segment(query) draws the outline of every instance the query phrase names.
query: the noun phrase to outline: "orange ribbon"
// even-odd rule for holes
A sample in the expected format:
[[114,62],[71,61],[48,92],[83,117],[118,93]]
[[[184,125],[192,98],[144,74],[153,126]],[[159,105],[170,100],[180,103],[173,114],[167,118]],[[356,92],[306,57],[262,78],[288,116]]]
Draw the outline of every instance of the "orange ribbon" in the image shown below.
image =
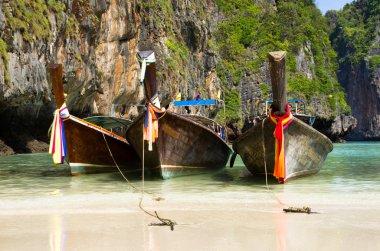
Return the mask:
[[152,104],[150,102],[146,104],[147,108],[147,109],[145,117],[144,126],[144,135],[143,133],[144,140],[148,141],[148,150],[152,152],[152,145],[158,137],[158,120],[166,110],[163,107],[162,110],[161,110],[157,108]]
[[275,141],[275,162],[273,175],[277,178],[280,183],[283,183],[286,179],[286,173],[285,150],[285,146],[284,141],[285,143],[284,131],[287,127],[294,119],[293,115],[290,112],[289,106],[287,103],[286,108],[286,113],[281,116],[275,115],[271,110],[270,117],[270,121],[274,123],[276,126],[274,133]]

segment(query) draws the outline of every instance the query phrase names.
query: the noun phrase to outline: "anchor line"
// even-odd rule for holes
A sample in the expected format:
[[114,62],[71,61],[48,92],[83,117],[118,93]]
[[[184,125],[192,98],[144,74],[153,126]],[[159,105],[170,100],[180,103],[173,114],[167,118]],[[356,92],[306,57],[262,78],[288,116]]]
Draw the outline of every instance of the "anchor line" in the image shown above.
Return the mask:
[[153,226],[169,226],[173,232],[174,226],[178,224],[173,220],[160,217],[156,211],[154,211],[155,214],[151,213],[145,209],[142,205],[143,198],[145,193],[150,195],[150,196],[154,197],[153,195],[145,191],[144,185],[145,181],[144,171],[144,143],[143,146],[143,151],[142,172],[142,189],[139,190],[139,189],[132,184],[129,180],[122,172],[113,155],[105,136],[103,132],[102,134],[103,138],[106,144],[108,150],[113,161],[119,172],[123,178],[128,184],[128,185],[136,191],[141,191],[141,195],[139,203],[139,208],[145,213],[161,221],[161,223],[152,223],[148,225]]

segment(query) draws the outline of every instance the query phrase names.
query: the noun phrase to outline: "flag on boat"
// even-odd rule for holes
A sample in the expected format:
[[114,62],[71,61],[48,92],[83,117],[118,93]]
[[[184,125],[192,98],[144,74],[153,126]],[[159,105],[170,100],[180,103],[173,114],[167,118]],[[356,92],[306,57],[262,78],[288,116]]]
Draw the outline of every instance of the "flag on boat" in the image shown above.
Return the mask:
[[182,97],[181,96],[181,92],[179,92],[176,97],[175,100],[177,101],[181,101]]
[[54,114],[54,118],[53,122],[49,148],[49,153],[53,155],[53,160],[54,164],[58,165],[64,163],[64,159],[66,155],[66,140],[63,119],[70,117],[67,107],[65,103],[60,107],[62,108],[57,109]]
[[217,100],[219,100],[220,102],[221,98],[221,90],[218,90],[217,95]]
[[147,102],[146,106],[146,110],[144,124],[144,130],[143,134],[144,140],[148,141],[148,151],[152,151],[153,149],[153,144],[158,137],[158,121],[160,117],[164,115],[165,111],[165,108],[158,109],[158,108],[154,106],[151,102]]

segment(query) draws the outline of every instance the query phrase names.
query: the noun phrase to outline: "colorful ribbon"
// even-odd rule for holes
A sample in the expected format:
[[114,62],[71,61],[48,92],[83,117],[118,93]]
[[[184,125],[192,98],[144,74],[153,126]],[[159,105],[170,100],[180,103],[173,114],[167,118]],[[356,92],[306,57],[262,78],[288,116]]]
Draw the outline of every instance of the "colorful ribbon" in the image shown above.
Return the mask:
[[161,110],[154,106],[151,102],[147,102],[146,106],[146,110],[144,124],[144,135],[143,133],[144,140],[148,141],[148,151],[152,151],[153,149],[152,145],[158,137],[158,121],[161,116],[165,113],[165,108],[162,108]]
[[49,153],[53,155],[53,161],[55,165],[63,164],[64,162],[64,158],[67,154],[66,153],[66,141],[64,127],[63,119],[67,119],[70,116],[67,108],[65,102],[61,107],[61,108],[56,110],[54,114],[54,118],[52,127],[52,131],[50,140]]
[[286,106],[286,113],[281,116],[277,116],[271,110],[270,117],[270,121],[276,125],[274,133],[275,141],[275,162],[273,175],[277,178],[280,183],[283,183],[286,179],[286,173],[285,150],[285,146],[284,141],[285,143],[284,131],[287,127],[294,119],[294,118],[290,111],[288,103]]

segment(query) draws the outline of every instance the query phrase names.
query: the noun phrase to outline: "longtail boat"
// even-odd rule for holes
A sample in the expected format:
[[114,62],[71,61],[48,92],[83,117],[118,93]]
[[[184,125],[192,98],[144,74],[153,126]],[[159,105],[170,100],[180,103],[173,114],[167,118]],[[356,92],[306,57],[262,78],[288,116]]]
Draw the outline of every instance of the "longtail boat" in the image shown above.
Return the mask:
[[273,102],[270,115],[257,123],[252,127],[246,131],[234,142],[233,147],[234,151],[239,154],[248,170],[253,174],[272,174],[277,178],[280,183],[292,178],[317,173],[320,169],[328,153],[332,151],[333,147],[332,143],[327,137],[316,130],[309,125],[294,117],[290,112],[289,106],[287,102],[286,88],[285,59],[286,53],[282,51],[269,53],[269,66],[271,78],[273,97]]
[[161,108],[157,92],[155,55],[153,51],[140,51],[138,55],[141,65],[141,83],[145,86],[146,106],[146,112],[137,117],[133,124],[127,130],[127,138],[141,158],[146,169],[155,174],[165,179],[177,176],[196,174],[219,170],[225,166],[228,160],[231,150],[223,139],[214,131],[205,124],[190,116],[184,116]]
[[121,118],[111,118],[107,120],[106,117],[94,117],[87,119],[81,119],[69,114],[68,110],[66,106],[62,80],[62,65],[58,64],[50,65],[50,75],[57,108],[52,129],[52,134],[49,151],[53,156],[54,164],[62,164],[65,158],[70,167],[71,174],[75,175],[83,173],[116,172],[118,167],[123,171],[136,171],[141,168],[140,160],[137,154],[125,138],[109,130],[92,122],[98,121],[98,124],[106,124],[108,129],[112,128],[112,123],[128,125],[128,121],[124,122]]

